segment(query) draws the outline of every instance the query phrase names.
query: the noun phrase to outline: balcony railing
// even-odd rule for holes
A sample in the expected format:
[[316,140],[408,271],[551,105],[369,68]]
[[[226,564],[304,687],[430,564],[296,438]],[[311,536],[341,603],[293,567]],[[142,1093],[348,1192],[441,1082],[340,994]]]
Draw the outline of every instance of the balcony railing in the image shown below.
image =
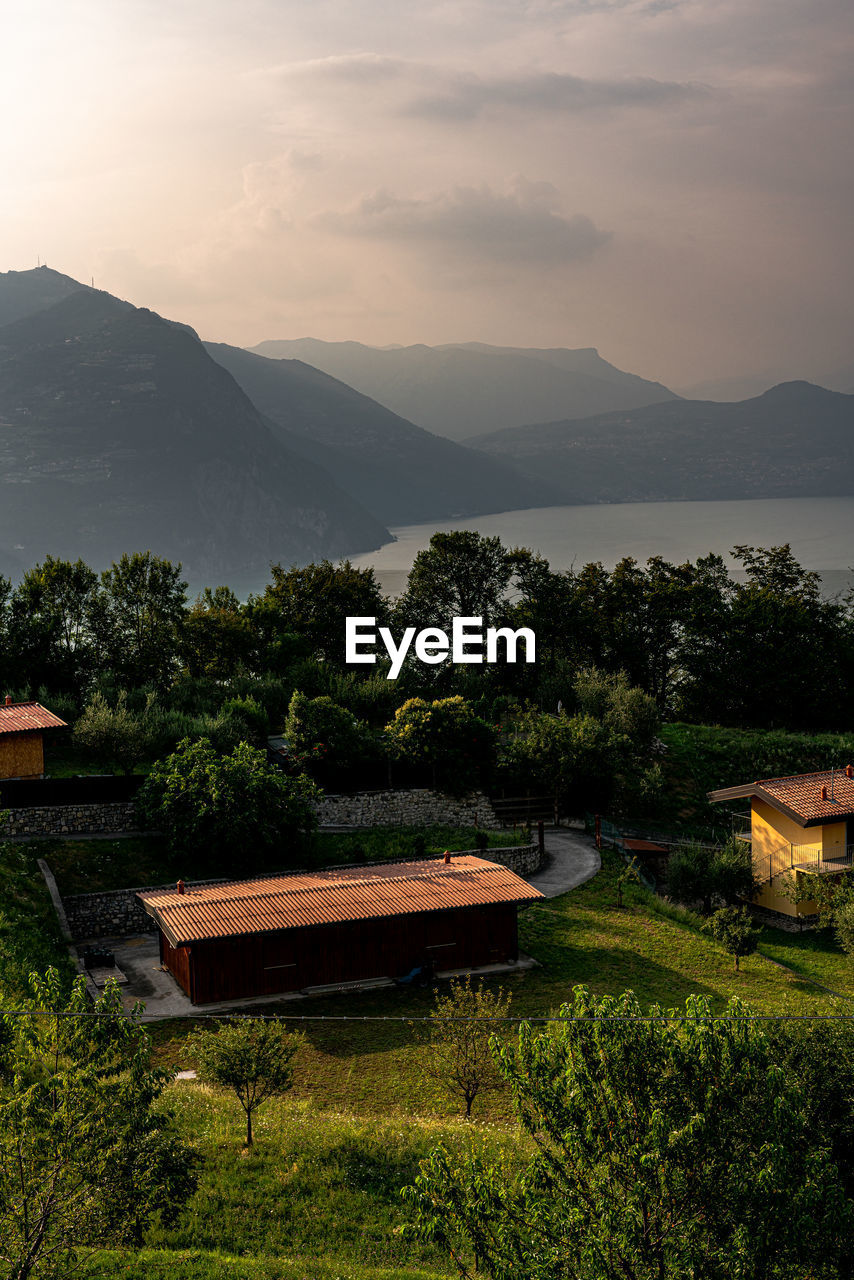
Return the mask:
[[770,882],[779,875],[795,871],[821,875],[836,874],[851,870],[854,865],[854,845],[840,846],[828,851],[819,846],[788,844],[772,851],[754,856],[754,871],[760,883]]

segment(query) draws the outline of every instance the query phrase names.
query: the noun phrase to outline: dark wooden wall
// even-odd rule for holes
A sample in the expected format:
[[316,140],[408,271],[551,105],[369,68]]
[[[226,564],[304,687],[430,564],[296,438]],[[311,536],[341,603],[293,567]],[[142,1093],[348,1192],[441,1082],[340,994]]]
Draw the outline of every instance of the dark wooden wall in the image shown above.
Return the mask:
[[172,949],[165,938],[161,943],[161,960],[196,1004],[298,990],[313,986],[374,978],[403,976],[427,960],[434,960],[436,970],[468,968],[517,958],[517,910],[514,903],[377,919],[192,944],[191,948]]

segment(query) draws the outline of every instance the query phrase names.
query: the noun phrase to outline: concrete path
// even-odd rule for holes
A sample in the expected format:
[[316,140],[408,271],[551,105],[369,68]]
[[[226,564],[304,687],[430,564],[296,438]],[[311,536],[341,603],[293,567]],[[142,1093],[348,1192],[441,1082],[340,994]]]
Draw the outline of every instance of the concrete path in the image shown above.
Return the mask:
[[545,867],[534,875],[527,878],[530,883],[547,897],[556,897],[584,883],[595,875],[601,867],[601,860],[592,837],[574,829],[545,827],[545,843],[547,858]]

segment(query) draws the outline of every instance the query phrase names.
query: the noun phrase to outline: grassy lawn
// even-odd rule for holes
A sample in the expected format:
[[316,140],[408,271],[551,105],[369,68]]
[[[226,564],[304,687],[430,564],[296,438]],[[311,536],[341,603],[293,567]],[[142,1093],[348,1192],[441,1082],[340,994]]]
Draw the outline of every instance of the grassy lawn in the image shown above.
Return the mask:
[[0,846],[0,998],[15,1005],[28,991],[28,974],[34,970],[44,972],[51,964],[70,976],[73,970],[67,949],[61,937],[55,913],[44,881],[36,861],[41,854],[41,848],[26,845],[9,844]]
[[[39,855],[50,864],[62,896],[66,895],[160,884],[182,877],[186,879],[205,879],[218,873],[182,854],[173,854],[162,839],[154,836],[120,839],[77,839],[39,842]],[[418,856],[439,857],[445,849],[458,850],[475,848],[476,829],[433,826],[424,828],[374,828],[348,833],[319,832],[314,838],[308,856],[301,857],[299,865],[316,867],[369,861],[402,859]],[[251,851],[240,853],[240,873],[249,876],[270,871],[271,867],[252,862]],[[490,848],[516,843],[511,832],[488,832]]]
[[271,1100],[257,1112],[256,1141],[250,1153],[241,1146],[245,1123],[236,1099],[199,1085],[178,1082],[170,1091],[169,1100],[181,1129],[201,1156],[199,1186],[175,1225],[150,1230],[145,1255],[112,1253],[87,1274],[102,1280],[141,1274],[178,1280],[191,1277],[278,1280],[337,1280],[424,1279],[454,1273],[447,1261],[434,1247],[405,1239],[401,1229],[411,1216],[400,1189],[414,1180],[420,1162],[440,1140],[449,1150],[467,1150],[472,1144],[493,1158],[517,1163],[524,1143],[515,1130],[428,1121],[367,1119],[327,1112],[319,1113],[287,1098]]

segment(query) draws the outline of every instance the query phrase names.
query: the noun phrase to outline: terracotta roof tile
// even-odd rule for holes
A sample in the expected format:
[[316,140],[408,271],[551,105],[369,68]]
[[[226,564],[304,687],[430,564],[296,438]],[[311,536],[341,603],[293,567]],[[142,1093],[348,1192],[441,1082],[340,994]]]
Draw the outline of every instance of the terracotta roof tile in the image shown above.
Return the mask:
[[[710,792],[708,796],[714,803],[754,797],[765,801],[791,817],[802,826],[813,826],[846,819],[854,815],[854,776],[848,777],[846,767],[805,774],[771,778]],[[822,799],[822,788],[826,789],[826,799]]]
[[470,855],[460,855],[447,864],[436,860],[355,868],[342,868],[189,888],[184,893],[149,891],[137,895],[149,914],[153,916],[173,946],[210,939],[423,912],[492,904],[529,902],[544,896],[507,868]]
[[[844,770],[837,769],[807,774],[761,780],[757,785],[768,797],[781,803],[793,811],[804,821],[815,824],[845,819],[848,815],[854,815],[854,778],[848,778]],[[821,799],[822,787],[826,788],[827,800]],[[830,800],[831,790],[834,798]]]
[[14,703],[6,705],[0,700],[0,735],[39,730],[68,727],[65,722],[35,701]]

